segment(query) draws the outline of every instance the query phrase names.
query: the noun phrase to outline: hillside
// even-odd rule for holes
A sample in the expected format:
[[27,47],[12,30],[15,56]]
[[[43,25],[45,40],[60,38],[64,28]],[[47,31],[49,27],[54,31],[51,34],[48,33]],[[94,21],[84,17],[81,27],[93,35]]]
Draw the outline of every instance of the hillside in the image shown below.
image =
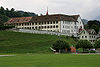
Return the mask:
[[[0,31],[0,53],[50,53],[51,52],[49,48],[53,43],[55,41],[58,39],[58,36],[54,35],[38,34],[36,34],[24,33],[14,32],[6,31]],[[63,36],[60,36],[60,39],[62,39],[70,43],[70,45],[75,45],[76,42],[71,38]]]

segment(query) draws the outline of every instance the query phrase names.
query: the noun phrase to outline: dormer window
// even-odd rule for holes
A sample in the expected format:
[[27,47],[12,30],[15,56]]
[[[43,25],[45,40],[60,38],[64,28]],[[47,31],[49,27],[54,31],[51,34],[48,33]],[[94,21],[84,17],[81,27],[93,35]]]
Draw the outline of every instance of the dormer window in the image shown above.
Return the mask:
[[58,17],[55,18],[58,19]]
[[85,35],[85,30],[84,33]]
[[28,19],[25,20],[28,21]]
[[35,19],[36,21],[38,20],[36,19]]
[[44,18],[47,20],[49,18]]
[[20,20],[17,20],[18,23]]

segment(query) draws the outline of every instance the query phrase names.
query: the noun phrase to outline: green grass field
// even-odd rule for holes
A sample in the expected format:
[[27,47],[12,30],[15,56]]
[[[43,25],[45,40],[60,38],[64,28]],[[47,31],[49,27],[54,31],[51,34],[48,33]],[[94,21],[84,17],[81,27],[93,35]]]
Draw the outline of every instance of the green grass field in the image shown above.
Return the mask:
[[[6,57],[8,56],[3,57],[5,56],[0,56],[0,67],[99,67],[100,65],[100,55],[81,55],[65,54],[52,54],[52,51],[50,51],[49,47],[51,47],[51,46],[55,41],[59,39],[58,36],[54,35],[38,34],[21,33],[17,32],[4,31],[0,31],[0,55],[6,55],[10,54],[11,55],[16,55],[14,56],[10,56]],[[68,37],[62,36],[60,36],[60,39],[62,39],[69,43],[71,45],[75,45],[76,43],[73,39]]]
[[[35,34],[25,33],[14,32],[6,31],[0,31],[0,53],[51,53],[51,50],[49,49],[54,42],[59,39],[58,36],[54,35],[39,34]],[[71,38],[67,38],[64,36],[60,36],[60,38],[66,41],[71,45],[75,45],[77,43]]]
[[100,65],[100,55],[79,55],[65,54],[53,55],[55,54],[25,54],[21,55],[17,55],[12,57],[0,57],[0,67],[99,67]]

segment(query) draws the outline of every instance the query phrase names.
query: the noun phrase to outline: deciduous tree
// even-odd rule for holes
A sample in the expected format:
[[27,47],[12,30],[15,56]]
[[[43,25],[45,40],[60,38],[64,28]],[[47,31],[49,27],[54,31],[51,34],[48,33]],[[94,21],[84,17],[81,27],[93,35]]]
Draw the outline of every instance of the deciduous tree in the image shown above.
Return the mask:
[[77,50],[79,48],[83,48],[83,52],[85,52],[85,49],[89,48],[87,49],[89,49],[93,47],[91,43],[87,40],[79,40],[76,46]]
[[57,51],[65,50],[66,48],[69,49],[69,47],[70,47],[68,43],[62,40],[58,40],[53,44],[52,48],[56,50]]

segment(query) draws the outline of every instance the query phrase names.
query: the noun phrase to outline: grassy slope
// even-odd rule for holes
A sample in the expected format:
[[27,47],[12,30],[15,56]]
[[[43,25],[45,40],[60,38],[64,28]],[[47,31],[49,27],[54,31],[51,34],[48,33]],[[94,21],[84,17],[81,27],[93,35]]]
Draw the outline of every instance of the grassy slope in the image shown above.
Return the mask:
[[36,55],[32,54],[34,55],[19,55],[12,57],[0,57],[0,67],[100,67],[100,56],[98,55],[77,55],[63,54],[65,55],[61,54],[60,55],[48,54],[34,54]]
[[[59,38],[55,35],[51,35],[41,34],[36,34],[24,33],[14,32],[4,31],[0,31],[0,52],[3,53],[46,53],[50,52],[49,46],[50,47],[53,43],[53,42],[57,40]],[[70,45],[74,45],[75,43],[76,42],[72,39],[71,38],[67,39],[65,39],[67,38],[63,36],[61,37],[60,38],[70,43]]]

